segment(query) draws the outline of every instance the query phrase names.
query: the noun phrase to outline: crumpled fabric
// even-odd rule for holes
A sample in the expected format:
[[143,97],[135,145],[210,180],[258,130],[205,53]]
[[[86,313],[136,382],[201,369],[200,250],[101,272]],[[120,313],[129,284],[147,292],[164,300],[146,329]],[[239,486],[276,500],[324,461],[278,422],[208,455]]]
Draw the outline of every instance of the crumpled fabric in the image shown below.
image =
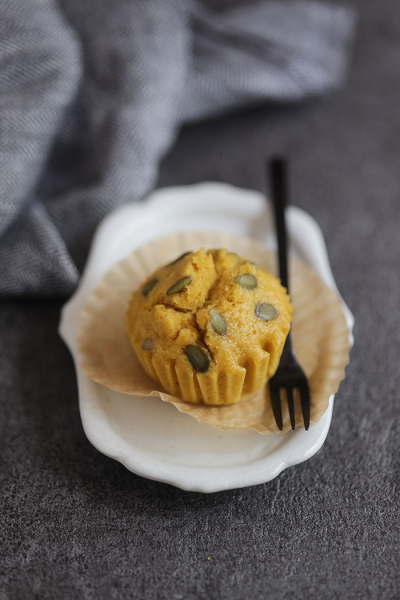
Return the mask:
[[0,229],[0,296],[67,296],[75,290],[94,230],[107,213],[127,202],[138,201],[155,185],[159,161],[174,142],[181,125],[270,101],[284,103],[295,102],[329,92],[343,83],[355,24],[355,14],[350,8],[309,1],[266,1],[230,6],[218,10],[185,0],[0,0]]

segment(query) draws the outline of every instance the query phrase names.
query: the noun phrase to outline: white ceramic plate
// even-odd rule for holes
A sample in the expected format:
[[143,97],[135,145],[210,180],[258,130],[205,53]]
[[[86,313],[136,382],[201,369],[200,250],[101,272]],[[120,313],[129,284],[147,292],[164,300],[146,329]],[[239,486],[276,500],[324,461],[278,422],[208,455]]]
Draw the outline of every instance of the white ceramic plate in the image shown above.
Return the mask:
[[[90,294],[108,270],[132,251],[151,239],[177,231],[198,229],[226,231],[263,240],[268,247],[275,248],[271,219],[264,197],[259,193],[218,183],[204,183],[192,186],[161,189],[152,194],[145,202],[124,206],[106,218],[97,231],[83,277],[76,292],[63,308],[59,331],[74,357],[78,380],[80,412],[85,433],[93,445],[104,454],[119,461],[131,471],[148,478],[169,483],[185,490],[212,492],[255,485],[271,480],[287,467],[303,462],[317,452],[325,440],[332,419],[333,395],[328,409],[319,422],[306,431],[302,428],[283,434],[262,435],[252,430],[220,431],[208,425],[198,423],[194,418],[180,413],[175,407],[156,398],[133,397],[112,391],[90,380],[79,367],[76,345],[76,330],[80,312]],[[304,211],[290,206],[288,210],[288,228],[293,252],[310,264],[324,281],[339,295],[331,271],[322,234],[316,222]],[[353,317],[342,300],[352,342]]]

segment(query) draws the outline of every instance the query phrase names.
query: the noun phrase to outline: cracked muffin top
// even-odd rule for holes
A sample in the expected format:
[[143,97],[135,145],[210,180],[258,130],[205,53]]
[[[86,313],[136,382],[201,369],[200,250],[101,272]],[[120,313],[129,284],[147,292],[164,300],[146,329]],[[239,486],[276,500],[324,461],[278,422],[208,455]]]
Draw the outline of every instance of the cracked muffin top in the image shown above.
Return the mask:
[[155,272],[132,296],[127,313],[127,331],[136,354],[147,374],[162,385],[166,392],[189,402],[219,405],[237,402],[243,396],[261,388],[276,370],[290,326],[292,307],[285,289],[274,276],[256,265],[224,249],[214,249],[206,251],[202,248],[196,252],[188,252]]

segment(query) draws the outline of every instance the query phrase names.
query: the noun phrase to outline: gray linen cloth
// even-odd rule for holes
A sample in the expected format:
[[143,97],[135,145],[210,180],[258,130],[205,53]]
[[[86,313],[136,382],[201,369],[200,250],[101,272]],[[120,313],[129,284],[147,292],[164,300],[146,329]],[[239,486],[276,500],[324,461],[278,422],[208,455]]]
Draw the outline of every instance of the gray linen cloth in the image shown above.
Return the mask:
[[0,0],[0,231],[0,295],[66,295],[74,291],[95,227],[108,212],[127,202],[141,199],[155,183],[158,163],[174,141],[180,125],[267,101],[294,102],[332,90],[343,81],[354,24],[354,13],[348,8],[306,1],[273,1],[231,6],[219,10],[182,0]]

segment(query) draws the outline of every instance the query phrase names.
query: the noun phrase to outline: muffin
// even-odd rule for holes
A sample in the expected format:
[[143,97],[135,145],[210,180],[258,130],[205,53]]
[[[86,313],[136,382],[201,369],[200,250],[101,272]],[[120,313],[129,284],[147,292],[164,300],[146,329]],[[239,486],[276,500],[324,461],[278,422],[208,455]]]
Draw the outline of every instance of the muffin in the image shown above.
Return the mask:
[[188,252],[158,270],[132,295],[127,312],[127,332],[138,359],[148,375],[162,386],[166,392],[191,403],[216,405],[235,404],[244,396],[260,389],[276,371],[290,326],[292,309],[286,290],[274,276],[256,265],[224,249],[207,250],[203,248],[196,252]]

